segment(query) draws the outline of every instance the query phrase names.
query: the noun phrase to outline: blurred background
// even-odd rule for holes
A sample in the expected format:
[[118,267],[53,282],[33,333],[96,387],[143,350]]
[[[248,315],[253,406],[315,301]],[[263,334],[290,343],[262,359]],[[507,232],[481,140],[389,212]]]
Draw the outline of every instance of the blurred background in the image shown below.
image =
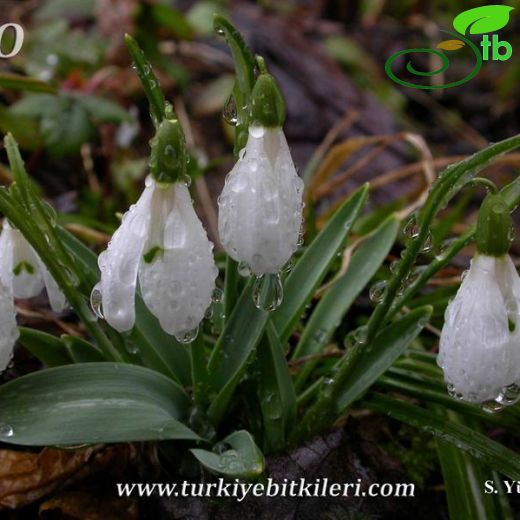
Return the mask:
[[[147,102],[124,45],[123,34],[134,34],[152,65],[168,100],[174,104],[182,123],[192,155],[189,167],[197,209],[218,252],[216,199],[233,162],[233,106],[228,100],[234,81],[233,64],[224,41],[214,34],[212,20],[215,11],[230,17],[254,52],[264,56],[272,74],[276,77],[287,100],[288,114],[285,130],[298,170],[307,181],[309,200],[317,215],[316,229],[351,189],[368,180],[372,181],[371,205],[379,217],[418,201],[433,179],[425,174],[425,160],[437,171],[490,143],[519,133],[520,17],[513,11],[509,24],[498,33],[513,46],[513,57],[506,62],[486,62],[477,76],[460,87],[434,91],[406,88],[393,83],[384,72],[385,61],[396,51],[414,47],[435,48],[452,28],[453,18],[463,10],[488,4],[476,1],[302,0],[225,1],[151,0],[0,0],[0,23],[18,23],[24,28],[25,38],[21,52],[11,59],[0,59],[0,133],[12,132],[21,145],[29,172],[58,211],[58,221],[94,247],[103,249],[122,213],[138,197],[148,170],[149,139],[154,135]],[[405,427],[391,431],[386,421],[369,417],[358,432],[354,421],[352,442],[385,477],[404,468],[423,491],[424,503],[414,503],[424,517],[432,504],[431,512],[446,511],[432,439]],[[456,198],[451,208],[444,213],[433,237],[435,246],[466,229],[474,219],[483,190],[471,190]],[[37,300],[20,303],[19,323],[53,331],[70,331],[77,325],[71,316],[52,316]],[[443,298],[435,319],[442,320],[443,305],[453,294],[468,263],[468,251],[438,276]],[[447,80],[465,77],[474,66],[474,57],[465,49],[451,53]],[[501,186],[516,175],[520,154],[511,154],[496,163],[489,175]],[[1,378],[8,379],[37,368],[34,359],[18,351],[15,365]],[[0,149],[0,185],[11,180],[4,151]],[[4,32],[1,49],[10,49],[12,32]],[[113,456],[122,468],[127,452],[114,451]],[[432,65],[423,55],[416,64],[425,71]],[[357,305],[361,315],[371,306],[367,298]],[[383,458],[369,446],[384,446],[388,458]],[[405,73],[406,60],[397,61],[394,70]],[[402,507],[396,500],[395,513]]]

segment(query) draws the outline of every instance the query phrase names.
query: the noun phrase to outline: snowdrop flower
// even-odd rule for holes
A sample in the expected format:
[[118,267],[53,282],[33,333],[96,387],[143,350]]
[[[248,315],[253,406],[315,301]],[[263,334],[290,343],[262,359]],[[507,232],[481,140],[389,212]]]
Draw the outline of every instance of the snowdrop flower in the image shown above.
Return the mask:
[[175,172],[180,169],[185,172],[185,161],[183,137],[177,121],[165,120],[161,126],[152,146],[152,175],[147,180],[145,189],[138,201],[123,217],[121,225],[113,236],[105,252],[100,255],[98,261],[101,272],[101,280],[93,292],[93,300],[101,299],[102,315],[111,326],[121,332],[131,330],[135,321],[135,292],[138,279],[143,300],[152,313],[157,317],[162,328],[182,341],[193,340],[195,335],[191,333],[198,326],[210,304],[218,270],[214,263],[212,252],[213,247],[194,210],[187,185],[182,181],[168,182],[167,170]]
[[477,252],[456,296],[447,307],[441,336],[438,363],[442,369],[451,394],[457,398],[476,403],[496,404],[494,410],[516,401],[520,379],[520,278],[507,252],[510,245],[511,220],[509,210],[499,195],[490,195],[484,202],[480,211],[477,232]]
[[297,249],[302,219],[302,205],[303,182],[297,173],[281,126],[285,117],[285,107],[274,78],[266,73],[262,73],[254,86],[252,111],[254,124],[250,126],[246,147],[240,152],[238,161],[227,176],[224,188],[219,198],[219,234],[223,247],[231,258],[246,265],[257,276],[278,273]]
[[12,351],[15,342],[18,337],[15,316],[14,298],[32,298],[41,293],[42,289],[46,288],[51,307],[56,312],[60,312],[66,307],[66,301],[64,296],[57,284],[41,260],[19,230],[12,228],[5,219],[0,239],[0,370],[4,370],[12,355]]

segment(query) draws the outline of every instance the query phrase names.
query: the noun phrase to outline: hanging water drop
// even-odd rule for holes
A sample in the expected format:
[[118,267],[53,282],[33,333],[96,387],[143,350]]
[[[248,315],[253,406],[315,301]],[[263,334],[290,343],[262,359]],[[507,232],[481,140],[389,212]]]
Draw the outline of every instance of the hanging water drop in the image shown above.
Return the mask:
[[427,236],[421,249],[421,253],[427,253],[431,251],[433,246],[433,238],[430,232],[428,232]]
[[250,267],[247,263],[242,261],[238,265],[238,271],[239,275],[243,277],[247,277],[251,276],[252,272]]
[[412,216],[408,221],[405,226],[403,231],[404,231],[405,236],[411,239],[416,239],[419,235],[419,229],[415,216]]
[[93,287],[90,297],[90,305],[93,311],[97,318],[104,319],[102,308],[102,301],[101,284],[99,283]]
[[196,338],[198,334],[199,329],[200,328],[196,327],[195,328],[187,331],[185,331],[175,335],[175,337],[179,343],[186,344],[193,342]]
[[377,303],[381,303],[385,298],[388,286],[388,281],[380,281],[371,286],[369,290],[369,297],[372,302]]
[[481,409],[485,412],[491,414],[495,414],[500,412],[501,411],[505,408],[505,405],[495,400],[490,400],[483,403],[482,402]]
[[212,302],[215,303],[221,303],[223,300],[223,290],[218,287],[214,289],[212,293]]
[[268,311],[273,311],[281,304],[283,297],[283,288],[280,276],[279,274],[266,274],[256,278],[253,289],[253,300],[256,307],[261,310]]
[[11,425],[10,425],[6,423],[0,423],[0,437],[11,437],[14,435],[14,431]]
[[237,112],[237,108],[235,98],[231,94],[225,103],[223,110],[223,117],[226,122],[231,125],[236,126],[238,121]]

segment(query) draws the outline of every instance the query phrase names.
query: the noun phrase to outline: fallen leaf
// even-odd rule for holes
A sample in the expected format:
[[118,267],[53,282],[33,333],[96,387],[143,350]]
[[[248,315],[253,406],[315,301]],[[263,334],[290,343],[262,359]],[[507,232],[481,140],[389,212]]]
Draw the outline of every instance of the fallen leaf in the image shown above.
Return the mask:
[[463,41],[454,39],[455,40],[447,40],[440,42],[437,46],[437,48],[450,51],[454,51],[459,49],[466,45]]

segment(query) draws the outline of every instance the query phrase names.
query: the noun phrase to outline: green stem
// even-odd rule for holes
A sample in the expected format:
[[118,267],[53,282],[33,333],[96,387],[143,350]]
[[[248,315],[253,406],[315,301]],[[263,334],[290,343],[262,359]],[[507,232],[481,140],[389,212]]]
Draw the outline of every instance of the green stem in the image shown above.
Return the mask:
[[202,331],[200,331],[197,337],[190,345],[191,368],[193,391],[193,399],[196,404],[207,407],[209,394],[206,349],[204,337]]
[[238,280],[239,282],[238,266],[237,262],[233,260],[230,256],[227,256],[226,262],[225,275],[224,298],[223,297],[224,309],[224,323],[228,319],[236,303],[238,295]]

